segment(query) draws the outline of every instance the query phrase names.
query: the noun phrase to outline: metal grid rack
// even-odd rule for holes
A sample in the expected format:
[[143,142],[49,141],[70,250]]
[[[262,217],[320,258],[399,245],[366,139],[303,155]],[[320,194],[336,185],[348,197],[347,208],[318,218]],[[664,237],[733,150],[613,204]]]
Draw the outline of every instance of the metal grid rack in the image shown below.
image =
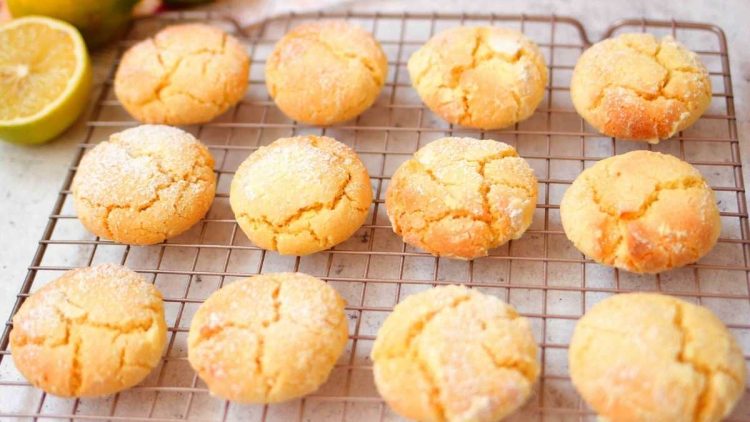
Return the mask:
[[[283,16],[250,28],[241,28],[230,19],[206,13],[175,13],[138,21],[118,48],[118,57],[128,46],[168,24],[190,20],[206,21],[223,27],[245,43],[252,60],[250,87],[243,101],[212,123],[185,128],[207,143],[215,157],[218,180],[217,198],[207,217],[187,233],[165,243],[148,247],[130,247],[95,238],[84,230],[74,215],[69,186],[83,152],[112,133],[137,124],[123,111],[112,92],[113,65],[107,82],[96,100],[81,144],[68,172],[16,302],[13,313],[28,295],[69,268],[104,262],[122,263],[147,276],[164,294],[169,330],[168,346],[160,366],[141,385],[108,398],[72,400],[53,397],[31,387],[14,368],[7,345],[12,321],[6,323],[0,341],[0,419],[5,420],[335,420],[392,420],[397,418],[376,394],[368,355],[378,327],[397,302],[410,293],[441,284],[462,283],[505,299],[531,320],[544,368],[533,397],[511,420],[594,420],[594,415],[576,394],[567,375],[567,347],[575,322],[592,304],[611,294],[635,290],[659,290],[707,306],[716,312],[739,339],[747,358],[750,351],[750,237],[726,41],[721,29],[706,24],[628,20],[612,25],[605,36],[627,31],[646,31],[660,35],[671,34],[699,54],[710,70],[714,93],[710,109],[696,125],[659,146],[619,141],[599,135],[575,113],[567,91],[571,72],[579,55],[590,43],[582,25],[572,18],[552,16],[321,13]],[[302,399],[274,406],[239,405],[212,398],[187,363],[186,336],[192,313],[211,292],[239,277],[280,270],[300,270],[323,278],[348,300],[351,340],[328,381],[318,392]],[[585,259],[566,239],[560,224],[558,203],[563,192],[582,169],[607,156],[643,147],[673,154],[699,167],[718,195],[724,229],[715,251],[695,265],[654,276],[638,276],[604,267]],[[382,202],[391,173],[421,145],[448,134],[496,139],[514,145],[535,169],[541,187],[534,222],[524,237],[493,251],[489,257],[467,262],[436,258],[404,245],[391,230]],[[238,229],[228,204],[228,185],[238,164],[253,150],[282,136],[306,133],[327,134],[354,147],[369,169],[375,196],[366,224],[349,240],[331,250],[306,257],[284,257],[258,249]],[[539,44],[550,68],[550,79],[545,99],[533,117],[506,130],[488,132],[447,125],[425,108],[410,86],[405,64],[410,54],[438,30],[462,24],[489,24],[519,28]],[[343,18],[370,29],[381,42],[389,58],[389,78],[375,106],[354,121],[328,128],[308,127],[286,119],[268,98],[263,78],[264,61],[276,41],[293,25],[320,18]],[[750,394],[746,393],[731,418],[750,421]]]

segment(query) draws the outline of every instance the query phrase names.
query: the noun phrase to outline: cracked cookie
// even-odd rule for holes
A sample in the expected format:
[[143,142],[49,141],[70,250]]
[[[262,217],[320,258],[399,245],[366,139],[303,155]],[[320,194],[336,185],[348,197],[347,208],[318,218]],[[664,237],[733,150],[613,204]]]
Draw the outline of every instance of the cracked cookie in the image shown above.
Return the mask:
[[655,273],[683,266],[696,261],[708,253],[717,242],[721,229],[721,220],[714,193],[697,169],[673,156],[644,150],[631,152],[603,159],[581,173],[564,194],[560,204],[560,217],[566,235],[582,253],[600,263],[637,273]]
[[501,142],[468,138],[441,138],[419,149],[411,159],[405,162],[396,170],[387,189],[385,202],[387,212],[395,233],[401,235],[406,243],[425,250],[433,255],[464,259],[471,259],[488,255],[488,250],[520,237],[531,224],[537,197],[537,180],[527,162],[519,156],[514,148]]
[[536,45],[519,31],[495,27],[462,27],[444,30],[433,37],[409,58],[408,69],[412,84],[425,104],[435,113],[450,123],[482,129],[497,129],[510,126],[531,116],[543,98],[548,77],[548,72],[543,56]]
[[371,354],[376,386],[382,397],[397,413],[409,419],[423,421],[498,421],[520,407],[529,397],[540,370],[537,348],[529,322],[518,314],[511,306],[497,298],[462,286],[451,285],[432,289],[410,296],[396,306],[378,331]]
[[622,34],[595,44],[581,55],[573,72],[570,91],[573,103],[578,113],[592,126],[605,135],[625,139],[647,141],[653,143],[669,138],[693,124],[710,105],[712,94],[709,73],[696,54],[690,51],[669,35],[659,40],[649,34]]
[[730,332],[709,309],[668,296],[654,293],[617,294],[595,305],[577,322],[569,350],[569,367],[573,384],[586,401],[603,419],[613,422],[659,421],[664,422],[716,422],[727,416],[744,391],[746,371],[743,353]]
[[170,25],[152,37],[139,42],[125,52],[115,75],[114,90],[117,97],[124,107],[133,117],[142,122],[178,125],[205,123],[220,115],[243,98],[247,88],[250,60],[244,48],[239,41],[218,28],[202,24]]
[[31,295],[21,306],[13,319],[13,328],[10,334],[10,345],[15,366],[32,385],[56,396],[71,397],[90,397],[108,395],[131,387],[139,383],[158,365],[166,340],[166,328],[162,298],[158,290],[136,273],[120,265],[105,264],[69,271]]
[[372,198],[372,191],[367,170],[353,150],[332,138],[321,136],[299,136],[290,138],[282,138],[253,152],[240,166],[232,181],[230,191],[230,205],[241,228],[252,242],[264,249],[276,251],[284,255],[305,255],[328,249],[348,239],[365,221]]
[[318,389],[326,380],[345,347],[348,337],[348,323],[344,310],[345,302],[334,289],[319,279],[302,273],[273,273],[247,278],[225,286],[210,296],[198,309],[192,321],[188,337],[188,357],[191,365],[208,387],[212,395],[239,402],[256,403],[275,403],[306,395]]
[[79,165],[71,188],[78,217],[84,227],[99,237],[126,244],[144,245],[158,243],[186,231],[203,217],[209,209],[214,198],[216,179],[213,169],[214,161],[207,148],[190,134],[179,129],[167,126],[144,125],[112,134],[108,140],[98,144],[83,157]]
[[372,105],[378,96],[387,76],[387,59],[381,47],[371,34],[358,26],[343,21],[329,20],[300,25],[289,32],[277,43],[266,64],[266,83],[269,94],[284,114],[297,121],[318,125],[329,125],[351,119],[362,113]]

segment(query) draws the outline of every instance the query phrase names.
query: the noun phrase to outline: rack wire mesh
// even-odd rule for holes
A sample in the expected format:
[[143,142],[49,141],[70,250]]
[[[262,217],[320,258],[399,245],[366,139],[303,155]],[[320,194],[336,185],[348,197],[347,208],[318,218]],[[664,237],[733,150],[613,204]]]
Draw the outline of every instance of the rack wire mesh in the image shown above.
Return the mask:
[[[139,386],[107,398],[71,400],[53,397],[31,387],[14,368],[7,342],[13,322],[7,321],[0,339],[0,420],[138,420],[161,421],[206,420],[398,420],[382,401],[374,388],[369,354],[377,329],[394,305],[409,294],[440,284],[461,283],[507,300],[532,322],[544,368],[533,397],[511,420],[592,420],[596,417],[577,395],[567,375],[567,345],[577,319],[594,303],[612,294],[636,290],[662,291],[711,308],[730,328],[750,358],[750,236],[726,40],[721,28],[696,23],[626,20],[612,25],[604,36],[635,31],[674,36],[698,53],[709,69],[715,93],[709,110],[698,123],[669,141],[656,145],[618,141],[598,134],[574,112],[567,89],[576,58],[590,43],[582,24],[573,19],[560,16],[325,13],[283,16],[249,28],[240,28],[232,19],[208,13],[181,12],[138,21],[119,45],[118,53],[167,24],[197,20],[221,26],[244,42],[252,59],[250,87],[243,101],[212,123],[186,128],[207,144],[217,160],[218,196],[207,216],[187,233],[157,246],[133,247],[99,239],[86,232],[75,217],[69,186],[84,151],[112,133],[137,124],[124,111],[111,92],[115,63],[90,115],[85,136],[70,167],[14,307],[13,314],[26,297],[67,269],[104,262],[122,263],[143,274],[164,293],[169,331],[168,345],[158,368]],[[225,283],[257,273],[300,270],[325,279],[346,298],[351,335],[346,349],[328,381],[318,392],[299,400],[272,406],[239,405],[211,397],[186,360],[186,336],[192,314],[207,296]],[[724,227],[717,247],[699,263],[655,276],[639,276],[601,266],[586,259],[567,241],[561,228],[558,203],[563,192],[582,169],[609,155],[645,148],[673,154],[698,167],[717,193]],[[467,262],[436,258],[407,246],[391,231],[382,201],[392,171],[422,145],[445,135],[491,138],[511,144],[529,161],[539,178],[540,192],[534,222],[524,237],[492,251],[489,257]],[[368,168],[375,195],[366,224],[349,240],[331,250],[305,257],[284,257],[255,248],[238,229],[228,204],[228,186],[237,166],[250,152],[282,136],[305,133],[330,135],[354,147]],[[539,44],[551,71],[545,99],[533,117],[506,130],[486,132],[448,125],[425,108],[409,84],[406,62],[410,54],[436,31],[459,25],[500,25],[520,29]],[[376,104],[354,121],[327,128],[308,127],[288,119],[276,108],[265,91],[262,67],[275,42],[293,25],[322,18],[344,18],[373,31],[389,56],[389,78]],[[747,390],[731,419],[750,421],[750,395]]]

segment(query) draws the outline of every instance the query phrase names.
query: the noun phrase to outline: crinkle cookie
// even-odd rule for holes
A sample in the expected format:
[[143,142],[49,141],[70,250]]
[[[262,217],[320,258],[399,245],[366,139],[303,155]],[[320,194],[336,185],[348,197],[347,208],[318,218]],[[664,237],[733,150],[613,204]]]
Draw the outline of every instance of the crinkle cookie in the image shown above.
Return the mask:
[[622,35],[595,44],[581,55],[574,69],[571,84],[571,97],[576,110],[591,125],[605,135],[626,139],[647,141],[657,143],[692,125],[710,105],[712,94],[709,73],[696,54],[690,51],[669,35],[659,40],[652,35],[635,33]]
[[51,394],[66,397],[91,397],[112,394],[138,384],[158,365],[166,342],[166,326],[161,293],[153,285],[131,270],[115,264],[103,264],[95,266],[68,271],[30,296],[22,305],[14,317],[10,340],[13,361],[18,369],[31,384]]
[[531,223],[537,200],[537,180],[528,164],[511,146],[497,141],[468,138],[442,138],[428,144],[420,149],[397,169],[390,181],[386,194],[386,209],[395,233],[401,235],[406,243],[421,248],[434,255],[465,259],[471,259],[488,255],[488,250],[520,237]]
[[448,421],[466,421],[489,422],[498,421],[518,409],[529,398],[540,371],[538,349],[528,321],[507,304],[495,297],[461,286],[452,285],[434,288],[408,297],[394,308],[379,330],[371,353],[376,387],[387,403],[399,414],[411,420],[443,422]]
[[379,95],[387,76],[387,59],[380,45],[371,34],[358,26],[339,20],[325,20],[301,25],[291,30],[276,45],[266,64],[266,83],[268,91],[281,111],[294,120],[314,125],[329,125],[354,118],[370,107]]
[[721,229],[721,218],[714,193],[699,171],[689,164],[673,156],[644,150],[639,150],[603,159],[581,173],[564,194],[560,207],[560,215],[565,234],[582,253],[600,263],[637,273],[655,273],[683,266],[696,261],[709,252],[717,242]]
[[435,113],[450,123],[476,128],[493,129],[508,127],[531,116],[543,98],[548,78],[548,71],[543,57],[535,43],[521,33],[511,29],[495,27],[468,27],[462,26],[443,31],[435,35],[409,58],[408,69],[412,84],[425,104]]
[[709,309],[669,296],[653,293],[631,293],[612,296],[593,306],[577,323],[569,349],[569,365],[572,382],[587,403],[605,420],[612,422],[718,422],[728,415],[745,390],[746,368],[742,350],[728,329]]
[[182,24],[165,27],[153,37],[137,43],[125,52],[115,75],[114,90],[117,97],[124,107],[133,117],[141,122],[176,125],[198,124],[208,122],[224,112],[244,97],[248,83],[250,61],[245,49],[239,41],[218,28],[203,24]]
[[325,382],[344,348],[348,338],[348,326],[343,300],[334,289],[319,279],[300,273],[276,273],[260,275],[231,283],[212,294],[198,309],[191,323],[188,339],[188,354],[189,362],[214,395],[234,401],[254,403],[272,403],[284,401],[311,393]]
[[372,198],[372,191],[368,174],[364,165],[353,150],[332,138],[321,136],[299,136],[290,138],[282,138],[253,152],[240,166],[232,181],[230,192],[230,204],[240,227],[252,242],[264,249],[275,251],[285,255],[305,255],[328,249],[346,240],[360,228],[365,221]]
[[189,133],[169,126],[144,125],[110,135],[109,139],[98,144],[82,158],[72,184],[72,193],[79,220],[89,231],[103,238],[126,244],[142,245],[158,243],[184,232],[200,220],[210,208],[215,194],[216,177],[213,171],[214,160],[206,147]]

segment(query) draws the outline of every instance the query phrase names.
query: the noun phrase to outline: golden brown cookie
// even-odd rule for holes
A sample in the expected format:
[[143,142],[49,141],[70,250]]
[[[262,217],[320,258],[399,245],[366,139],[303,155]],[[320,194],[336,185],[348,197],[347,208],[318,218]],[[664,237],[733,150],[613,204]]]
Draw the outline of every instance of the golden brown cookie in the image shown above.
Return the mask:
[[243,98],[248,85],[249,69],[249,57],[239,41],[218,28],[203,24],[194,24],[169,25],[155,35],[132,46],[123,56],[115,75],[114,88],[116,96],[123,106],[133,117],[142,122],[178,125],[205,123],[220,115]]
[[214,161],[207,148],[187,132],[169,126],[143,125],[111,135],[108,141],[101,142],[82,158],[72,184],[72,192],[77,213],[82,224],[95,235],[121,243],[141,245],[157,243],[186,231],[203,217],[209,209],[214,198],[216,178],[213,169]]
[[441,138],[419,149],[411,159],[403,163],[394,174],[387,189],[385,205],[395,233],[403,236],[405,242],[436,255],[464,259],[471,259],[488,255],[488,250],[520,237],[531,224],[537,197],[537,180],[527,162],[519,156],[514,148],[501,142],[468,138]]
[[543,98],[548,76],[547,68],[543,56],[536,45],[521,33],[511,29],[494,27],[466,27],[462,26],[446,30],[437,34],[411,56],[408,62],[408,69],[412,84],[424,102],[430,109],[448,122],[476,128],[495,129],[510,126],[531,116]]
[[328,377],[347,342],[348,329],[343,300],[335,290],[317,278],[301,273],[278,273],[259,275],[229,284],[211,295],[200,307],[192,320],[188,340],[188,356],[191,365],[206,384],[213,395],[238,402],[263,403],[280,402],[308,394],[316,390]]
[[499,299],[461,286],[452,285],[434,288],[408,297],[394,308],[378,332],[371,355],[377,389],[389,405],[399,414],[409,419],[424,421],[498,421],[521,406],[529,397],[540,370],[536,344],[528,321],[517,314],[513,308]]
[[697,169],[675,157],[651,151],[634,151],[604,159],[582,172],[565,193],[560,205],[561,222],[567,236],[582,253],[600,263],[639,273],[655,273],[689,264],[706,255],[717,242],[721,229],[721,220],[714,193]]
[[605,135],[626,139],[641,140],[657,143],[692,125],[710,105],[712,94],[709,73],[696,55],[669,35],[659,40],[649,34],[634,33],[622,35],[596,43],[582,54],[575,67],[571,83],[571,93],[573,104],[580,115],[591,125]]
[[613,296],[597,304],[582,317],[576,326],[569,350],[569,364],[572,381],[587,403],[604,419],[611,422],[659,421],[664,422],[716,422],[727,416],[745,389],[746,369],[742,351],[729,331],[710,310],[669,296],[652,293],[632,293]]
[[240,166],[232,181],[230,193],[230,203],[238,223],[249,239],[262,248],[275,251],[285,255],[305,255],[328,249],[346,240],[364,223],[372,197],[372,191],[367,170],[354,151],[345,145],[329,137],[307,136],[282,138],[252,153]]
[[158,365],[166,340],[166,328],[162,298],[158,290],[136,273],[120,265],[104,264],[69,271],[31,295],[23,304],[13,318],[13,329],[10,335],[10,345],[14,362],[18,369],[31,384],[51,394],[67,397],[88,397],[108,395],[131,387],[139,383]]
[[289,117],[300,122],[318,125],[328,125],[352,119],[370,107],[378,96],[387,76],[387,59],[380,45],[371,34],[358,26],[343,21],[325,20],[301,25],[291,30],[276,45],[266,64],[266,83],[269,93],[279,108]]

